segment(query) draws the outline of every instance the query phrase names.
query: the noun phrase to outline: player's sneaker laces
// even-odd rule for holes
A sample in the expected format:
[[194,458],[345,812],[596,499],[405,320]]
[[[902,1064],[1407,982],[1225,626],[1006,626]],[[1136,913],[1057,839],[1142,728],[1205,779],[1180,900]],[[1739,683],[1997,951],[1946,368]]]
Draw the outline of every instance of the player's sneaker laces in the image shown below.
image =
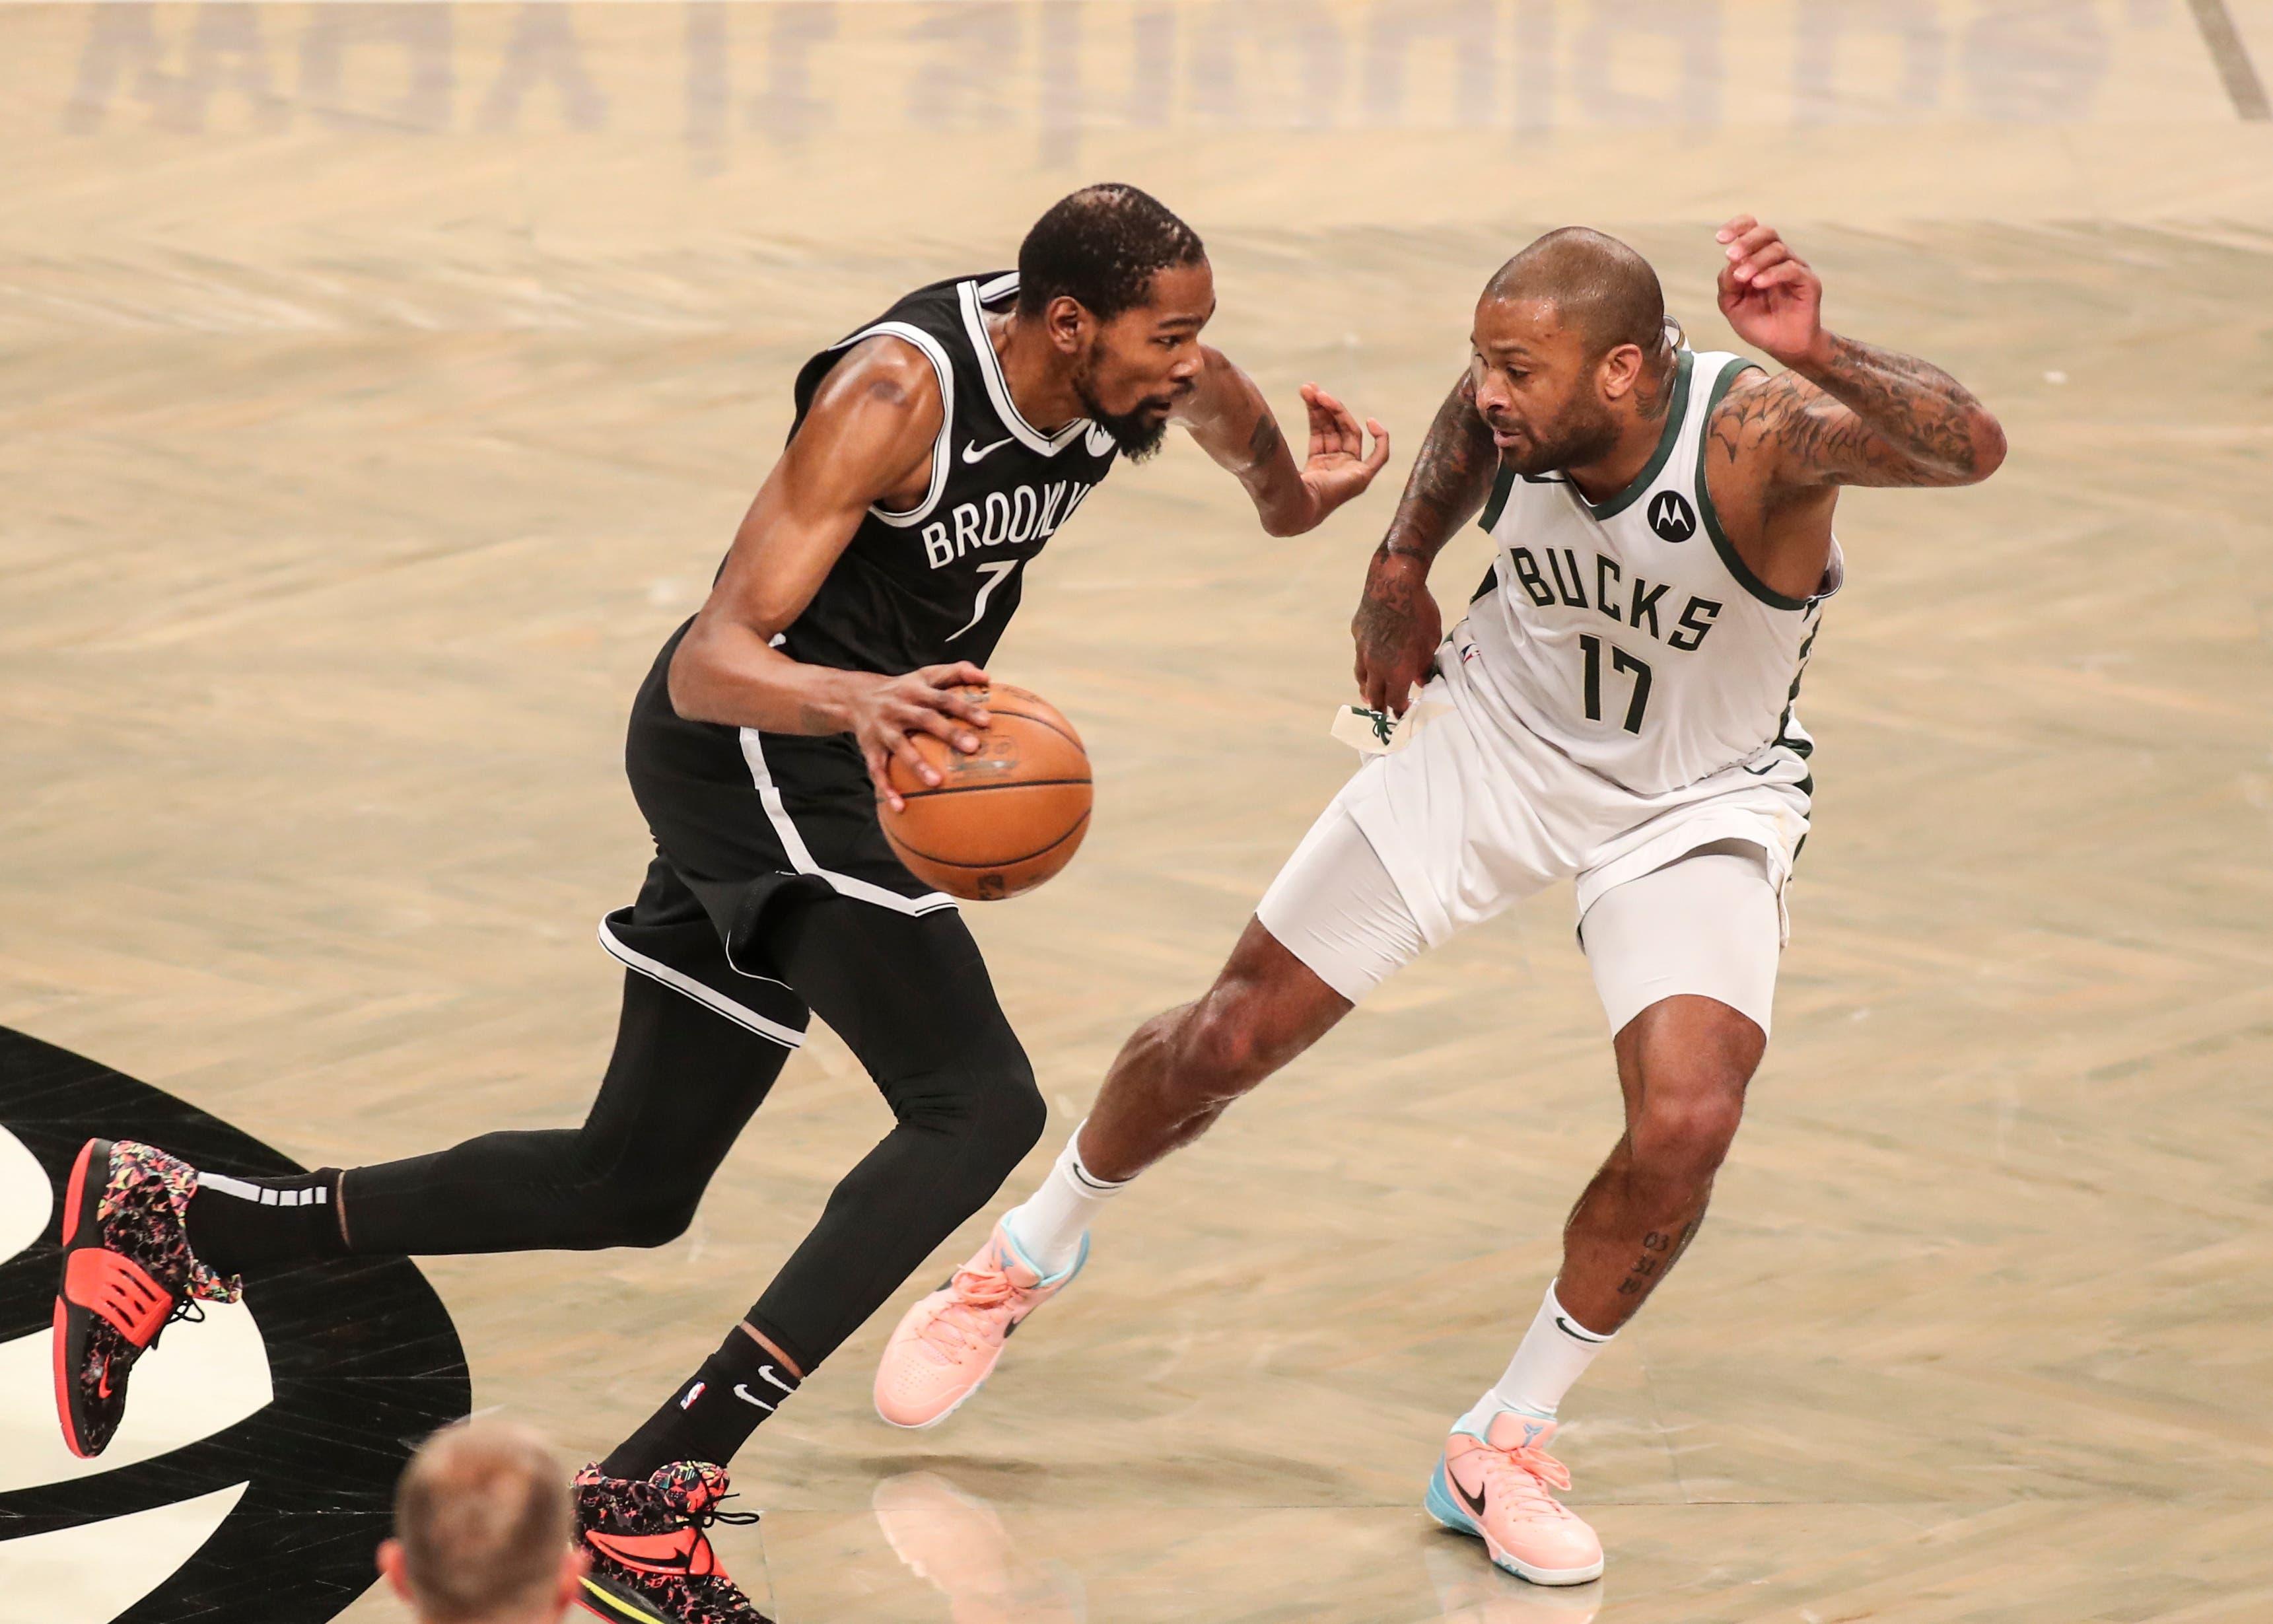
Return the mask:
[[1025,1260],[998,1221],[985,1245],[938,1289],[912,1305],[894,1331],[881,1361],[874,1389],[878,1416],[896,1427],[926,1428],[946,1419],[982,1386],[1002,1352],[1007,1338],[1031,1312],[1072,1281],[1086,1262],[1089,1245],[1085,1234],[1075,1262],[1061,1274],[1046,1279]]
[[1533,1583],[1548,1585],[1577,1585],[1597,1578],[1604,1568],[1602,1545],[1591,1527],[1557,1501],[1549,1491],[1571,1488],[1568,1469],[1545,1451],[1557,1424],[1513,1410],[1501,1410],[1482,1436],[1459,1425],[1452,1430],[1425,1495],[1426,1510],[1442,1526],[1483,1539],[1493,1563]]
[[679,1462],[661,1467],[646,1481],[609,1477],[595,1464],[587,1465],[574,1479],[575,1539],[590,1561],[578,1599],[587,1611],[620,1624],[772,1624],[722,1569],[704,1530],[714,1523],[757,1523],[760,1514],[722,1511],[730,1480],[725,1469],[708,1462]]
[[53,1320],[52,1345],[58,1417],[67,1446],[79,1457],[93,1457],[109,1446],[123,1417],[131,1369],[174,1320],[204,1318],[199,1301],[236,1302],[242,1292],[241,1281],[223,1278],[198,1260],[188,1244],[184,1214],[196,1188],[196,1171],[176,1158],[137,1141],[91,1139],[82,1147],[67,1183],[60,1234],[64,1257]]

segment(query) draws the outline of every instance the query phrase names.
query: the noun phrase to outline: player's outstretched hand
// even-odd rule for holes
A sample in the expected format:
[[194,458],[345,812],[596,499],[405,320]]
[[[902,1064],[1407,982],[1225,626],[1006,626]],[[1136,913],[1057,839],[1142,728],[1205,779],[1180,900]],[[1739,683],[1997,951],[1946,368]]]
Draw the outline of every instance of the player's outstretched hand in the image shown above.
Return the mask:
[[912,735],[928,733],[968,755],[980,748],[977,731],[989,726],[989,714],[981,702],[962,689],[968,685],[985,688],[989,680],[984,670],[968,661],[926,666],[898,677],[871,677],[857,688],[851,703],[855,734],[880,801],[898,812],[905,804],[889,781],[889,766],[895,759],[918,781],[934,787],[943,780],[913,748]]
[[[1301,393],[1308,411],[1309,440],[1302,479],[1311,492],[1318,519],[1363,492],[1387,462],[1391,447],[1387,431],[1376,420],[1368,418],[1362,425],[1347,406],[1315,383],[1304,385]],[[1374,439],[1369,454],[1365,442],[1369,431]]]
[[1744,214],[1729,221],[1715,235],[1724,250],[1724,263],[1718,277],[1718,306],[1738,335],[1789,367],[1810,358],[1821,338],[1821,279],[1796,254],[1774,229]]

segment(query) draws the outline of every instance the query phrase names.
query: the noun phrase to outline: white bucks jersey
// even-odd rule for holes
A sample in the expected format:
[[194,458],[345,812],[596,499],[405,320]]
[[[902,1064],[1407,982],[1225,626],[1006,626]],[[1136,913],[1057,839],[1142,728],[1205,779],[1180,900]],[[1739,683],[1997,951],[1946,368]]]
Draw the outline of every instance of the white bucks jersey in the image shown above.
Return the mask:
[[1503,470],[1482,523],[1497,545],[1494,568],[1468,616],[1479,673],[1528,727],[1580,764],[1639,794],[1667,793],[1784,745],[1804,756],[1810,746],[1791,711],[1825,598],[1840,584],[1842,565],[1834,541],[1830,565],[1815,596],[1796,599],[1769,590],[1744,562],[1724,535],[1707,488],[1702,450],[1707,417],[1737,375],[1754,365],[1738,355],[1681,351],[1663,434],[1646,469],[1625,488],[1596,507],[1562,475],[1534,478]]

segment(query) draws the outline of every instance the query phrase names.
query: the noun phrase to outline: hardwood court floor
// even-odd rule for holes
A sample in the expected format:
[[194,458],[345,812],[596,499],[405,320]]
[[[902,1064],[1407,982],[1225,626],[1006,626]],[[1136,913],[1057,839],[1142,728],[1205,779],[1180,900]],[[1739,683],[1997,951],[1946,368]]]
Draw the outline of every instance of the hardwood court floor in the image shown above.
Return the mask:
[[[1283,408],[1315,377],[1397,432],[1384,486],[1315,536],[1272,541],[1189,443],[1116,476],[1051,550],[995,665],[1073,716],[1097,758],[1099,821],[1079,862],[1031,899],[971,913],[1054,1107],[1029,1189],[1133,1023],[1197,991],[1349,758],[1326,738],[1357,582],[1493,265],[1541,228],[1584,218],[1648,252],[1697,342],[1716,344],[1711,225],[1739,206],[1776,217],[1824,273],[1834,325],[1946,363],[2003,414],[2012,459],[1977,492],[1849,495],[1840,515],[1850,568],[1806,684],[1819,789],[1771,1051],[1701,1245],[1572,1399],[1565,1455],[1611,1554],[1603,1584],[1557,1598],[1497,1579],[1417,1508],[1442,1427],[1497,1371],[1552,1267],[1561,1214],[1617,1128],[1605,1036],[1560,890],[1418,966],[1111,1214],[1089,1276],[1022,1337],[982,1401],[936,1433],[890,1433],[867,1410],[867,1377],[900,1298],[754,1440],[739,1480],[769,1520],[720,1544],[791,1620],[2239,1620],[2271,1617],[2272,999],[2273,659],[2268,658],[2273,143],[2181,4],[1699,5],[1652,14],[1512,0],[1504,5],[0,8],[0,132],[12,162],[0,259],[0,1021],[120,1066],[317,1165],[411,1154],[484,1129],[574,1121],[604,1059],[618,978],[589,930],[637,882],[644,838],[616,766],[625,707],[659,639],[690,609],[784,432],[797,361],[920,280],[1005,263],[1026,220],[1082,179],[1126,175],[1189,213],[1214,251],[1223,344]],[[605,1447],[716,1342],[887,1118],[849,1056],[825,1035],[794,1061],[685,1239],[658,1252],[433,1261],[485,1404],[536,1421],[579,1458]],[[2228,3],[2236,41],[2273,64],[2273,6]],[[1472,534],[1439,567],[1456,605],[1485,558]],[[37,1425],[46,1393],[0,1398],[7,1425]]]

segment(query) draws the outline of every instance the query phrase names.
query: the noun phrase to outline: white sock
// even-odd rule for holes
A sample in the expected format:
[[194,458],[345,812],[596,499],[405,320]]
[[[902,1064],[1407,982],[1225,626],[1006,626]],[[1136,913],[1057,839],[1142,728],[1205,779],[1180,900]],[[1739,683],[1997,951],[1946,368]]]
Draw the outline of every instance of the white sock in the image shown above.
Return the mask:
[[1005,1214],[1001,1222],[1028,1261],[1046,1278],[1070,1269],[1079,1254],[1081,1239],[1099,1209],[1129,1181],[1111,1182],[1096,1177],[1083,1166],[1077,1151],[1079,1125],[1041,1184],[1027,1201]]
[[1615,1335],[1596,1334],[1577,1325],[1562,1307],[1551,1282],[1538,1313],[1499,1381],[1484,1394],[1462,1422],[1481,1433],[1497,1412],[1511,1409],[1547,1419],[1554,1418],[1562,1398]]

